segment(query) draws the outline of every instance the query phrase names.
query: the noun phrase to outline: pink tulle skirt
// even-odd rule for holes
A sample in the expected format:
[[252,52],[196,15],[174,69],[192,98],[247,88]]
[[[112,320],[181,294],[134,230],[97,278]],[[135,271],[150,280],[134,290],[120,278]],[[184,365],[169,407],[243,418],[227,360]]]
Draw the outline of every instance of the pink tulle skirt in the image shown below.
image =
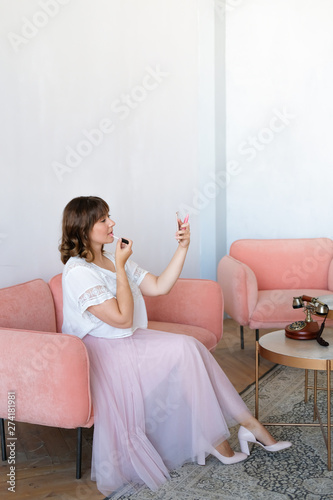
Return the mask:
[[197,340],[189,336],[142,329],[136,331],[133,336],[120,339],[109,340],[88,335],[83,339],[88,349],[91,367],[91,383],[94,411],[94,428],[91,476],[103,494],[108,495],[127,484],[145,484],[154,491],[169,478],[169,471],[189,462],[195,462],[204,465],[206,457],[213,448],[229,437],[228,427],[245,420],[249,415],[249,411],[241,398],[209,351]]

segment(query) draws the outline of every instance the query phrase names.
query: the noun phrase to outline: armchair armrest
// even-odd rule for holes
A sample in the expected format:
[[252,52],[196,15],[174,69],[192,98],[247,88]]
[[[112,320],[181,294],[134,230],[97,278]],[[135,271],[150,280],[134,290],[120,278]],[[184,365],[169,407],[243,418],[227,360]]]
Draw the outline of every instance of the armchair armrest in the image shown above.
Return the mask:
[[226,313],[240,324],[244,326],[248,324],[258,299],[258,286],[256,277],[253,271],[245,264],[229,256],[224,256],[219,263],[217,272],[218,280],[223,292],[225,308]]
[[0,371],[1,375],[0,394],[0,418],[8,418],[7,391],[15,391],[16,409],[15,420],[24,422],[66,428],[87,427],[91,426],[91,402],[88,353],[84,344],[79,338],[69,335],[50,332],[31,331],[0,328]]
[[328,290],[333,291],[333,260],[332,260],[329,266],[328,275]]
[[218,341],[222,337],[223,319],[223,296],[220,286],[215,281],[200,279],[178,279],[176,283],[169,294],[155,297],[150,297],[144,296],[149,321],[157,321],[182,324],[202,327],[214,333]]

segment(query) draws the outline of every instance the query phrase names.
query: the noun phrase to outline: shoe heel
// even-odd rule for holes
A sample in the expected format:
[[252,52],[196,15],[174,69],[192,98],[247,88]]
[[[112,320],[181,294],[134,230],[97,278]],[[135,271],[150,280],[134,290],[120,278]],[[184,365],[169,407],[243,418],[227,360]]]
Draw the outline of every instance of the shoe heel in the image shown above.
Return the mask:
[[240,448],[241,448],[241,452],[246,454],[249,455],[250,455],[250,452],[248,442],[245,440],[239,440]]
[[198,465],[204,466],[205,464],[206,456],[205,452],[199,452],[197,456],[197,461]]

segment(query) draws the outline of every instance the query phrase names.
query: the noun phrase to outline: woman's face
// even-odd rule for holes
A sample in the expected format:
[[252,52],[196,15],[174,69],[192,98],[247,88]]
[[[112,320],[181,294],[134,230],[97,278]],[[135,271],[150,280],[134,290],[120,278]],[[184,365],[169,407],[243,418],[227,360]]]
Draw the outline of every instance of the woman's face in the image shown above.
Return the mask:
[[90,242],[93,247],[100,246],[104,244],[112,243],[114,241],[113,232],[113,228],[115,225],[115,221],[111,220],[108,214],[103,215],[93,226],[89,235]]

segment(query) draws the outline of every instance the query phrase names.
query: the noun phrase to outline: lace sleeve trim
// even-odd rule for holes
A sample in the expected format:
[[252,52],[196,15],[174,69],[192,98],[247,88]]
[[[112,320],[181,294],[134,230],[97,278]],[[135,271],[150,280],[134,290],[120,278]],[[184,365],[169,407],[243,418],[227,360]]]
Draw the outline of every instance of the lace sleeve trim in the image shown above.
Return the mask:
[[138,266],[137,266],[134,272],[133,277],[133,281],[138,285],[140,284],[144,277],[144,276],[149,272],[143,269]]
[[89,306],[94,305],[98,305],[109,299],[114,298],[113,294],[109,291],[107,287],[103,285],[98,285],[85,291],[78,299],[79,309],[83,315]]

